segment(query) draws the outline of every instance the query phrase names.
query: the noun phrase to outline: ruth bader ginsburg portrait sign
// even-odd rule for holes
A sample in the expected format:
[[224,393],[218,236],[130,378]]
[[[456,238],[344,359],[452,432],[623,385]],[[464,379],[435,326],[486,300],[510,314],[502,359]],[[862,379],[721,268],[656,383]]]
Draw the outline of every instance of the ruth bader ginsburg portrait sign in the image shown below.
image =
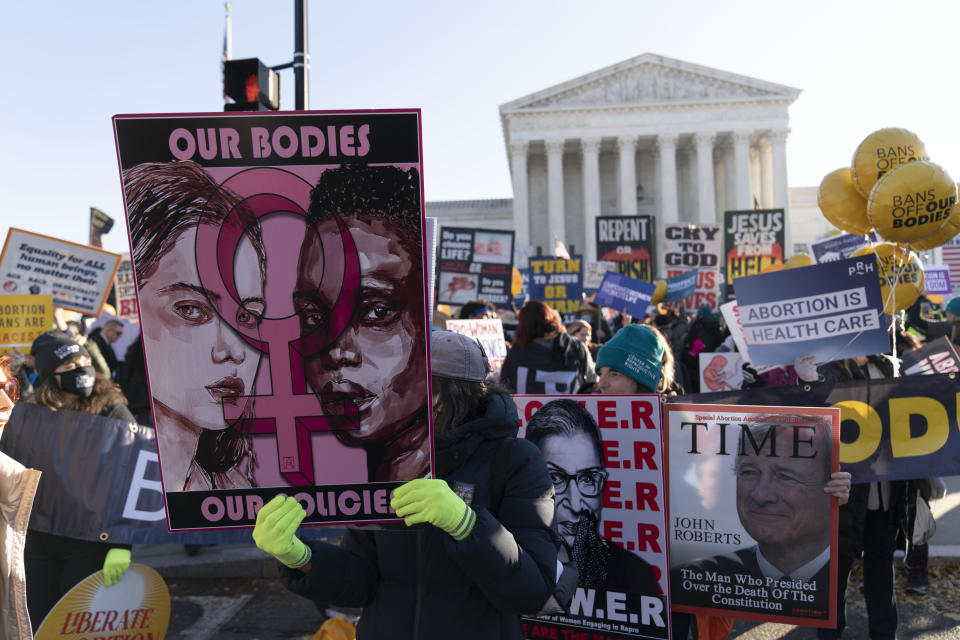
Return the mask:
[[389,492],[402,482],[429,474],[434,469],[429,394],[419,110],[346,112],[115,116],[114,125],[170,530],[253,526],[257,509],[278,492],[296,496],[307,510],[306,523],[354,523],[398,520],[389,509]]
[[824,408],[667,404],[664,413],[669,503],[671,598],[673,610],[829,628],[835,625],[838,502],[823,490],[832,472],[838,470],[840,409]]
[[523,618],[527,637],[583,637],[576,632],[612,640],[668,637],[666,506],[661,438],[659,397],[653,394],[628,396],[592,395],[556,396],[514,395],[521,422],[521,434],[539,447],[554,485],[556,520],[560,538],[558,582],[554,593],[538,617]]

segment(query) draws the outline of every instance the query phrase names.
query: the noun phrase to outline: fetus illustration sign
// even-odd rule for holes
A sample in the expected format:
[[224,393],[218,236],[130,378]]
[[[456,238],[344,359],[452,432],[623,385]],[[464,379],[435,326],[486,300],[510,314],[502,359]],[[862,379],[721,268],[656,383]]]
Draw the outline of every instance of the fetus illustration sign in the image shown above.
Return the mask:
[[212,114],[114,117],[114,123],[169,526],[173,530],[253,526],[258,508],[280,491],[296,496],[308,512],[306,523],[342,523],[398,520],[388,507],[390,491],[401,483],[433,471],[433,456],[430,417],[419,114],[418,110],[276,114]]

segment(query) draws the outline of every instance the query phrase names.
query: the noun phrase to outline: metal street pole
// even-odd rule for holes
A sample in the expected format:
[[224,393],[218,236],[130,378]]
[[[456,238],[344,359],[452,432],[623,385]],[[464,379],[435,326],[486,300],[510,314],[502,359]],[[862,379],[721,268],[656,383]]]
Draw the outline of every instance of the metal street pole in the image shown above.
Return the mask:
[[307,0],[295,0],[294,18],[295,22],[295,47],[293,63],[295,80],[295,109],[300,110],[309,109],[309,60],[307,28],[307,15],[308,11]]

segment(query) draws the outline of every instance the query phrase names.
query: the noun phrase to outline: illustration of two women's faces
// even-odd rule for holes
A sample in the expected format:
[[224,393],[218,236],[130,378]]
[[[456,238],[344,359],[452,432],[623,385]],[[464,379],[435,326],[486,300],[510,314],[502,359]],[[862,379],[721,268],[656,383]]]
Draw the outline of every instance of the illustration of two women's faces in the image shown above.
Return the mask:
[[[195,430],[221,430],[227,428],[222,405],[249,402],[242,397],[253,395],[261,353],[240,336],[237,330],[256,337],[266,313],[262,260],[249,236],[242,238],[234,262],[239,307],[234,318],[224,318],[223,296],[229,294],[209,290],[198,278],[196,263],[196,226],[185,230],[160,258],[153,272],[140,288],[141,309],[148,322],[144,323],[144,340],[151,370],[151,385],[155,404],[179,423]],[[352,321],[337,341],[322,353],[305,355],[306,379],[321,400],[346,397],[360,408],[360,429],[336,435],[347,444],[359,445],[388,438],[394,427],[423,409],[425,393],[414,388],[426,378],[422,330],[408,284],[419,274],[409,251],[402,246],[390,225],[381,220],[369,221],[347,218],[360,260],[360,290]],[[308,231],[302,246],[293,303],[303,335],[325,321],[335,298],[319,275],[305,265],[322,264],[320,235]],[[336,234],[335,224],[319,224],[318,234]]]

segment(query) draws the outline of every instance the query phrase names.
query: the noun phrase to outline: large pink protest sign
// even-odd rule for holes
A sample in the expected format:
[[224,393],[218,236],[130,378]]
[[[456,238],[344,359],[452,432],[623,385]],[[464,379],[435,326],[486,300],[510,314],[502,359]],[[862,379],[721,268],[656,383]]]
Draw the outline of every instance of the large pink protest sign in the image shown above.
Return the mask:
[[208,115],[118,116],[114,119],[169,527],[173,530],[252,525],[259,506],[280,491],[297,497],[308,512],[307,523],[336,523],[396,520],[388,505],[390,491],[401,482],[433,472],[433,456],[430,418],[419,111]]

